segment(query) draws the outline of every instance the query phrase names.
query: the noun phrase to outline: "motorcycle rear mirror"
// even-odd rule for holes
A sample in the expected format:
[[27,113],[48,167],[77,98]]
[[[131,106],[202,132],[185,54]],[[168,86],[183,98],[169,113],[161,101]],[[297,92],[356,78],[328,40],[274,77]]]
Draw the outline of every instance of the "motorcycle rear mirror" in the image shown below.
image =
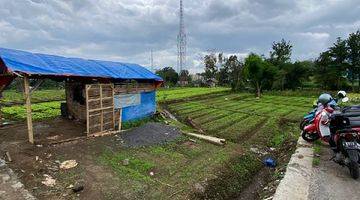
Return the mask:
[[344,102],[344,103],[349,101],[349,98],[348,97],[344,97],[343,99],[342,97],[342,102]]

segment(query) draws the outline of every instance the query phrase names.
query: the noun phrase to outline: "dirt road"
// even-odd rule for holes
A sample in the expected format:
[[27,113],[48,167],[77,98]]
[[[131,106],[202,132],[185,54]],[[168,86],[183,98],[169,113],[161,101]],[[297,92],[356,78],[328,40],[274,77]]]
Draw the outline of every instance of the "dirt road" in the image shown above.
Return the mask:
[[313,176],[311,182],[309,194],[309,199],[314,200],[327,200],[348,199],[346,200],[359,199],[360,197],[360,179],[356,180],[352,179],[350,176],[348,168],[339,165],[329,160],[332,155],[331,150],[323,146],[321,158],[320,165],[314,168]]

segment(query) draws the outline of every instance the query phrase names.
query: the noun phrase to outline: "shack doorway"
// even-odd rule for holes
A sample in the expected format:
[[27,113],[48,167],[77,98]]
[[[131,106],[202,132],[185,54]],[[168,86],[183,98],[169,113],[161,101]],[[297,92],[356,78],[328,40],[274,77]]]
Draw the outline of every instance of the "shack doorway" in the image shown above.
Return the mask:
[[115,131],[115,120],[114,97],[114,84],[87,84],[85,88],[86,94],[86,118],[87,136],[93,136],[100,135],[109,134]]

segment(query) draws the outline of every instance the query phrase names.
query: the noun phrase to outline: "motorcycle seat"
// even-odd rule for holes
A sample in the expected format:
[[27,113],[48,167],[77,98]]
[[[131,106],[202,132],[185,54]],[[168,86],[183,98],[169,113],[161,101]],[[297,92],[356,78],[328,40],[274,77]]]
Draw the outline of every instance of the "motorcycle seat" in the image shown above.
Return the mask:
[[359,111],[357,112],[348,112],[344,113],[334,114],[337,116],[346,117],[350,118],[348,117],[360,117],[360,112]]
[[348,117],[350,121],[360,121],[360,116],[358,117]]
[[356,127],[360,127],[360,121],[351,121],[350,119],[350,127],[353,127],[351,128]]
[[347,113],[358,112],[360,113],[360,105],[354,105],[352,106],[348,106],[343,108],[342,111],[343,113]]

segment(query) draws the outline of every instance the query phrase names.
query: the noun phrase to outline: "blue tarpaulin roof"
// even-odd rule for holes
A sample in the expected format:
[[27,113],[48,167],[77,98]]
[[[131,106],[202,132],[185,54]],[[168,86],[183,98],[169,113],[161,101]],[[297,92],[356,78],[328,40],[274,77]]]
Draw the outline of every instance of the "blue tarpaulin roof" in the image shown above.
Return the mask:
[[0,57],[10,72],[24,73],[34,75],[59,76],[95,77],[100,78],[127,79],[138,79],[149,80],[162,81],[162,78],[156,75],[142,66],[135,64],[117,62],[94,60],[90,60],[78,58],[70,58],[59,56],[42,54],[2,48],[0,48]]

